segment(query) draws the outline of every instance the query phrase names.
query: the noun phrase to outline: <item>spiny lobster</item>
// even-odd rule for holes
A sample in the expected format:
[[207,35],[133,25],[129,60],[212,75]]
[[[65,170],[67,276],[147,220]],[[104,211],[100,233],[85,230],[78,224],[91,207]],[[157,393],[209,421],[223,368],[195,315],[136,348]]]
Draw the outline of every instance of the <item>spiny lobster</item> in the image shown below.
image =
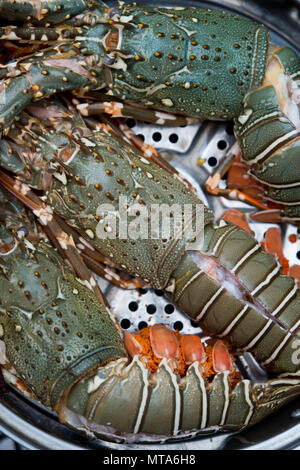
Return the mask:
[[[97,236],[97,226],[106,224],[106,233],[110,234],[111,223],[103,211],[104,203],[108,213],[118,213],[121,196],[128,198],[126,210],[134,207],[134,217],[144,217],[143,207],[151,211],[151,204],[189,204],[194,208],[204,205],[183,181],[132,147],[109,126],[85,120],[74,109],[56,98],[29,105],[1,143],[1,167],[17,175],[17,180],[1,169],[0,176],[1,186],[19,199],[32,210],[48,233],[55,233],[57,246],[64,255],[78,242],[80,254],[87,245],[91,251],[97,249],[106,261],[158,288],[163,289],[173,302],[211,334],[230,341],[234,348],[251,351],[260,363],[280,377],[252,385],[250,381],[237,376],[226,346],[218,340],[211,353],[193,338],[181,339],[163,326],[156,325],[149,331],[152,354],[139,336],[125,335],[125,345],[132,359],[129,364],[124,352],[113,343],[111,356],[90,365],[95,337],[85,319],[85,313],[93,322],[92,307],[100,301],[89,291],[95,287],[93,281],[85,277],[82,285],[73,279],[67,292],[56,265],[51,268],[37,255],[42,249],[31,240],[24,246],[10,241],[6,222],[3,229],[1,264],[1,290],[5,293],[1,301],[1,343],[7,358],[2,362],[11,364],[29,387],[42,402],[56,410],[62,422],[89,435],[117,441],[162,441],[192,437],[199,433],[217,430],[236,430],[255,423],[300,393],[299,368],[299,299],[296,280],[281,274],[280,266],[248,233],[236,226],[224,223],[215,226],[210,210],[204,209],[204,227],[197,227],[193,211],[188,222],[195,230],[178,239],[173,233],[167,239],[155,238],[141,239]],[[189,243],[198,231],[203,231],[203,239],[191,252]],[[42,381],[34,363],[39,353],[39,364],[48,375]],[[186,364],[182,375],[177,371],[181,350]],[[207,376],[205,360],[210,355],[213,366],[212,373]],[[70,224],[71,236],[54,228],[60,225],[64,229]],[[104,342],[100,337],[94,347],[102,351]],[[159,367],[151,371],[153,355]],[[79,347],[76,357],[67,351]],[[44,191],[41,200],[33,190]],[[172,228],[177,221],[169,215]],[[23,331],[30,331],[30,340],[24,335]],[[17,294],[21,300],[22,305],[16,305]],[[48,278],[51,270],[57,273]]]
[[[144,239],[99,238],[97,230],[105,215],[96,208],[108,202],[116,214],[121,196],[127,197],[129,209],[137,201],[136,217],[153,203],[203,205],[186,184],[163,162],[137,152],[107,125],[102,125],[88,118],[84,121],[71,106],[65,106],[60,99],[29,104],[55,92],[77,89],[76,96],[97,99],[98,89],[108,87],[111,95],[130,101],[128,105],[80,103],[78,107],[85,116],[101,109],[119,110],[121,116],[145,112],[131,103],[137,101],[155,110],[145,114],[159,123],[186,122],[184,115],[203,118],[239,118],[240,124],[252,123],[251,132],[268,119],[243,109],[242,100],[251,87],[257,87],[250,95],[260,110],[267,93],[270,98],[274,141],[289,142],[288,153],[292,156],[298,144],[298,134],[274,103],[272,86],[260,88],[264,79],[267,54],[267,31],[263,26],[218,12],[196,9],[167,9],[122,5],[117,9],[109,9],[100,2],[43,2],[39,4],[0,2],[0,12],[10,21],[29,21],[34,26],[2,27],[1,39],[46,43],[49,47],[2,67],[4,102],[0,108],[5,136],[1,142],[1,166],[18,177],[17,181],[1,170],[1,185],[32,209],[60,251],[73,259],[75,243],[82,257],[92,263],[89,255],[96,249],[106,263],[161,289],[185,312],[211,334],[228,339],[234,348],[251,351],[261,364],[280,377],[252,387],[249,381],[230,377],[233,367],[225,346],[217,341],[213,350],[215,378],[209,383],[203,376],[203,359],[208,354],[190,339],[188,348],[161,326],[150,331],[150,342],[154,355],[161,360],[157,372],[149,374],[149,361],[138,339],[126,334],[125,343],[133,361],[129,364],[108,312],[90,290],[96,287],[82,265],[76,267],[78,274],[83,275],[84,286],[64,270],[60,257],[33,243],[17,243],[15,233],[7,229],[7,217],[4,222],[1,254],[3,291],[8,293],[2,304],[1,343],[9,362],[42,402],[58,411],[61,420],[76,429],[107,439],[125,441],[178,439],[217,429],[239,429],[256,422],[299,394],[299,299],[296,281],[282,274],[277,262],[245,231],[226,223],[215,225],[209,209],[204,210],[203,242],[195,249],[189,251],[190,231],[184,238]],[[63,281],[52,286],[52,303],[26,314],[14,305],[16,295],[7,288],[12,276],[27,301],[40,297],[20,284],[19,268],[24,274],[24,279],[37,279],[48,287],[49,272]],[[110,334],[83,346],[112,352],[104,357],[86,353],[76,336],[94,340],[84,317],[90,306],[96,305]],[[223,82],[231,104],[224,108],[225,97],[218,92],[218,83],[211,82],[215,103],[204,80],[219,80],[218,62],[232,66]],[[286,48],[276,52],[270,47],[269,60],[280,60],[290,73],[284,58],[293,62],[292,78],[297,77],[298,64],[293,53]],[[217,46],[211,59],[211,41],[234,26],[237,39],[230,34],[233,49]],[[40,363],[47,372],[48,360],[53,361],[51,376],[41,382],[32,359],[38,351],[47,351]],[[71,354],[56,355],[66,346],[56,340],[62,335],[61,327],[69,329]],[[180,347],[189,366],[183,379],[175,371]],[[83,307],[77,304],[80,315],[74,320],[74,296],[82,292],[80,300],[92,299]],[[24,356],[21,337],[23,329],[32,332]],[[190,81],[191,70],[201,78],[202,97],[197,99],[200,85]],[[31,250],[39,252],[37,265],[28,265]],[[165,51],[171,38],[177,55]],[[65,318],[61,321],[57,301],[62,302]],[[171,109],[183,116],[176,118],[164,111]],[[53,228],[66,227],[67,222],[71,235]],[[41,200],[30,188],[44,191]],[[201,37],[205,25],[210,26],[206,38]],[[147,67],[151,67],[152,79],[146,79]],[[194,229],[196,221],[193,215],[188,222]],[[34,269],[44,280],[31,276]],[[14,259],[21,261],[15,272]],[[112,226],[102,224],[109,234]],[[214,71],[207,70],[212,59]],[[198,46],[206,51],[198,56]],[[176,224],[169,215],[172,228]],[[88,318],[93,322],[94,310]],[[265,146],[274,148],[273,141]]]
[[[24,2],[20,1],[0,0],[0,17],[19,26],[5,26],[0,31],[0,40],[26,42],[38,49],[33,53],[1,67],[1,75],[4,79],[0,115],[2,129],[6,132],[11,122],[28,103],[60,91],[71,90],[78,96],[89,98],[88,102],[78,103],[78,108],[86,115],[108,112],[114,116],[132,116],[160,124],[181,124],[195,119],[234,120],[236,135],[244,162],[250,166],[250,174],[263,185],[259,192],[274,204],[272,210],[252,197],[235,189],[220,190],[217,185],[237,151],[232,152],[206,185],[209,191],[250,202],[267,212],[257,217],[275,221],[286,220],[299,221],[299,166],[297,160],[299,145],[300,60],[292,49],[269,44],[269,33],[266,27],[241,17],[214,10],[197,8],[164,8],[120,2],[118,8],[109,8],[99,0]],[[46,48],[37,47],[45,44]]]

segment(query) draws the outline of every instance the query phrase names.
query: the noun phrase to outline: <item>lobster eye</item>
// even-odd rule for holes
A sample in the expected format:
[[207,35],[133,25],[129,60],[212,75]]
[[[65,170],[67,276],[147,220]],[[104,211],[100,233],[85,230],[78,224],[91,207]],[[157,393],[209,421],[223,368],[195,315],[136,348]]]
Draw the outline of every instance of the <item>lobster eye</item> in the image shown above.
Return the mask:
[[104,61],[105,65],[106,65],[110,66],[114,64],[116,59],[115,58],[108,55],[105,55],[104,57]]

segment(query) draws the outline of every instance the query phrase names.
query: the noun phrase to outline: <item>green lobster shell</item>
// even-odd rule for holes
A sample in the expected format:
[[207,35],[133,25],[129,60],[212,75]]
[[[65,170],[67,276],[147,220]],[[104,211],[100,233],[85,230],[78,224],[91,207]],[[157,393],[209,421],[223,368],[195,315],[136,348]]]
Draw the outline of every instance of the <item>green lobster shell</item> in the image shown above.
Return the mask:
[[[140,105],[177,114],[193,116],[203,119],[230,119],[240,115],[243,99],[249,90],[261,86],[265,71],[269,34],[267,28],[245,18],[213,10],[189,7],[170,9],[123,3],[117,8],[110,9],[101,2],[70,2],[62,8],[55,2],[42,2],[40,10],[29,1],[24,8],[21,4],[13,5],[8,1],[0,1],[0,15],[16,23],[30,21],[30,27],[12,26],[1,30],[1,39],[18,40],[34,43],[50,42],[53,47],[16,61],[14,65],[4,67],[1,72],[7,79],[5,86],[5,100],[0,108],[2,126],[6,129],[16,115],[30,102],[50,95],[58,91],[82,89],[86,91],[107,88],[109,94],[129,102],[136,102]],[[116,44],[109,38],[117,34]]]
[[[1,68],[1,77],[5,77],[4,100],[0,108],[2,126],[8,135],[0,143],[1,165],[33,188],[44,191],[43,198],[62,217],[112,263],[158,288],[163,288],[176,304],[213,334],[230,339],[235,348],[251,351],[260,362],[277,374],[299,376],[299,297],[295,281],[281,274],[279,266],[248,234],[230,225],[213,225],[213,215],[204,207],[203,229],[197,228],[195,214],[187,221],[191,231],[183,238],[150,238],[143,240],[99,236],[100,224],[108,234],[115,231],[104,216],[105,212],[118,213],[120,200],[126,196],[125,211],[133,208],[137,217],[146,217],[143,209],[155,204],[204,205],[182,182],[132,149],[106,126],[97,125],[92,132],[77,113],[57,100],[29,104],[57,92],[76,89],[80,96],[106,88],[110,97],[153,108],[157,122],[165,122],[165,111],[206,119],[235,119],[237,135],[246,161],[254,163],[276,142],[298,136],[294,126],[280,111],[273,87],[262,87],[269,50],[267,28],[245,19],[212,10],[187,8],[166,9],[132,4],[109,10],[102,2],[77,0],[60,5],[57,1],[15,3],[5,0],[0,3],[0,15],[21,24],[0,29],[1,39],[51,43],[50,47]],[[27,230],[6,214],[5,223],[1,223],[0,327],[2,362],[11,364],[44,404],[57,410],[61,420],[70,426],[104,438],[123,441],[148,440],[164,440],[191,437],[202,431],[222,429],[235,430],[256,422],[299,394],[299,379],[281,378],[252,386],[244,379],[231,389],[227,374],[219,373],[210,384],[202,378],[196,363],[191,365],[182,381],[163,360],[157,373],[151,375],[141,361],[135,358],[129,365],[119,335],[107,310],[63,263],[59,255],[48,246],[27,235]],[[274,187],[284,157],[294,164],[298,143],[277,155],[272,165],[252,166],[252,174]],[[243,297],[233,296],[222,284],[222,276],[216,279],[201,268],[211,259],[237,282]],[[298,179],[291,170],[286,187],[269,189],[269,198],[295,203],[298,197]],[[299,77],[299,61],[286,49],[275,53],[289,76]],[[194,257],[187,250],[188,242],[202,230],[205,240]],[[13,189],[21,200],[28,192],[27,186],[16,183]],[[261,139],[261,122],[269,132]],[[17,115],[17,119],[8,133],[8,127]],[[267,119],[274,112],[279,119]],[[176,222],[170,217],[171,230]]]

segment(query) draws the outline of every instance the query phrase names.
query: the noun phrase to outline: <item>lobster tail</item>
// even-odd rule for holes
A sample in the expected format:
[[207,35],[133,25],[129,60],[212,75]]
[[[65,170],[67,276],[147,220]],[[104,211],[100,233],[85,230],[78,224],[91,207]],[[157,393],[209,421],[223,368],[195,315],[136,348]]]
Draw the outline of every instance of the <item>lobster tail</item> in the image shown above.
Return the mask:
[[206,245],[201,253],[186,254],[172,274],[171,280],[166,290],[179,307],[194,319],[210,334],[229,339],[233,346],[238,349],[252,352],[260,364],[270,369],[277,374],[299,375],[299,363],[300,327],[299,316],[300,302],[296,280],[282,274],[280,267],[272,256],[265,252],[262,246],[245,231],[234,225],[225,224],[219,227],[207,226]]
[[[208,181],[211,192],[250,202],[262,209],[267,208],[256,197],[283,203],[282,215],[276,208],[268,217],[299,220],[300,176],[297,160],[300,146],[299,83],[300,60],[292,50],[270,45],[268,28],[247,19],[210,9],[154,7],[120,2],[117,8],[109,8],[100,0],[0,0],[0,16],[16,24],[0,27],[0,38],[5,49],[0,71],[0,129],[4,136],[0,143],[0,165],[17,179],[0,170],[0,184],[27,206],[42,224],[38,229],[19,204],[0,191],[0,359],[5,377],[29,392],[59,414],[60,421],[91,436],[121,442],[178,440],[206,432],[241,429],[257,422],[300,394],[300,299],[296,281],[282,274],[280,266],[249,234],[235,226],[224,223],[213,225],[213,215],[192,190],[190,184],[146,143],[141,143],[126,126],[96,122],[90,115],[105,112],[114,117],[132,117],[150,120],[156,124],[184,124],[203,119],[224,120],[235,119],[235,132],[241,148],[243,161],[251,165],[250,174],[264,185],[250,184],[248,195],[239,191],[245,182],[241,177],[236,191],[218,186],[237,150],[232,150]],[[84,262],[121,287],[148,286],[165,291],[177,305],[202,326],[204,331],[222,339],[201,341],[199,335],[182,335],[161,325],[149,326],[135,335],[126,330],[123,343],[97,283]],[[226,340],[237,350],[252,352],[260,364],[281,377],[258,384],[241,378]],[[71,263],[80,279],[64,264],[59,253]],[[57,99],[43,99],[64,92],[72,92]],[[58,251],[48,246],[47,235]],[[131,140],[143,153],[128,145]],[[71,101],[81,113],[72,108]]]
[[[210,210],[177,178],[135,151],[116,135],[107,126],[94,132],[87,128],[80,115],[72,109],[68,109],[58,100],[39,102],[29,108],[33,118],[22,115],[22,124],[32,129],[26,135],[30,142],[30,150],[13,129],[8,133],[14,144],[12,146],[3,139],[0,146],[3,150],[0,159],[3,166],[9,170],[17,173],[19,178],[38,189],[43,189],[48,181],[47,200],[59,215],[67,220],[80,232],[89,239],[105,257],[133,275],[142,279],[159,289],[164,288],[174,267],[182,255],[188,242],[202,232],[204,225],[212,221],[213,216]],[[28,151],[28,158],[32,163],[29,170],[23,172],[24,166],[20,156],[21,151]],[[59,130],[44,137],[44,126],[49,130],[56,126]],[[176,223],[184,218],[184,226],[178,234]],[[36,118],[40,118],[42,122],[38,124]],[[117,218],[109,215],[119,214]],[[53,148],[58,150],[53,155]],[[145,223],[151,219],[151,224]],[[163,225],[166,233],[164,237]]]

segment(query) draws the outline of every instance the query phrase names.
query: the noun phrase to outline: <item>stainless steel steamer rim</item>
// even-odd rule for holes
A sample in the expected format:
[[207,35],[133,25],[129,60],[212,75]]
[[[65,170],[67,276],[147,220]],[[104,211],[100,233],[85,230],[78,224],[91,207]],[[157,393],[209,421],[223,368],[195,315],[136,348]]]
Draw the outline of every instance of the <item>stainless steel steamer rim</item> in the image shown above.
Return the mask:
[[[58,422],[56,415],[37,402],[27,399],[10,386],[10,392],[0,400],[0,431],[27,449],[74,450],[88,449],[149,450],[187,450],[290,449],[300,447],[300,399],[294,401],[259,424],[240,433],[219,433],[212,435],[204,435],[192,440],[159,445],[118,444],[97,440],[91,441],[72,431]],[[148,143],[163,151],[165,157],[195,185],[201,199],[211,207],[217,218],[228,208],[235,207],[247,212],[254,209],[244,204],[207,195],[201,189],[203,183],[234,140],[231,123],[208,122],[184,127],[164,127],[128,120],[128,125]],[[138,291],[126,291],[115,287],[100,279],[100,285],[123,328],[133,332],[149,324],[163,322],[183,333],[201,333],[200,328],[184,316],[163,296],[161,291],[142,289]],[[289,45],[300,53],[300,2],[296,0],[258,1],[232,0],[188,1],[189,5],[221,9],[243,15],[265,24],[270,28],[272,41],[279,45]],[[296,232],[296,227],[289,225],[282,228],[285,255],[294,264],[300,264],[300,242],[293,244],[289,242],[289,235]],[[248,354],[240,359],[240,364],[249,375],[256,376],[262,372]],[[270,224],[262,224],[257,223],[250,225],[260,241]],[[142,2],[167,6],[185,4],[183,0],[168,1],[162,0],[143,1]],[[199,157],[206,159],[202,167],[197,164]]]

